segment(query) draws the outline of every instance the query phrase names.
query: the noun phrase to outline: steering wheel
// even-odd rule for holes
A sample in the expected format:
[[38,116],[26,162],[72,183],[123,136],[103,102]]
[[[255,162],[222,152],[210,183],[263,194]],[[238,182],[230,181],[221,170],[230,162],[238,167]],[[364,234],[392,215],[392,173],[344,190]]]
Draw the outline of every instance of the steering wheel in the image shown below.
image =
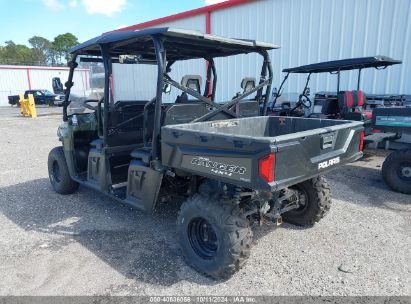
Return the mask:
[[86,100],[83,102],[83,106],[88,109],[90,110],[97,111],[98,106],[92,106],[88,103],[97,103],[100,101],[98,100]]
[[299,94],[298,104],[300,104],[304,107],[307,108],[311,108],[312,103],[310,99],[307,95],[303,94],[301,94],[300,96]]

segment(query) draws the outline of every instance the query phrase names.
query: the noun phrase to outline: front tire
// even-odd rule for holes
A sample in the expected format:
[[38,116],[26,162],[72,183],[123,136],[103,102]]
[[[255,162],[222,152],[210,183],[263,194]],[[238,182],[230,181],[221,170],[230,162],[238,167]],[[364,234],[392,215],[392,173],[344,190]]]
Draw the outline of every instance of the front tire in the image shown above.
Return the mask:
[[243,214],[238,206],[215,197],[202,195],[194,195],[181,205],[181,210],[177,220],[177,236],[184,258],[189,265],[198,271],[217,279],[226,279],[230,277],[244,265],[250,254],[252,238],[252,232],[249,226],[249,222]]
[[404,150],[398,150],[390,153],[383,163],[382,168],[382,176],[384,180],[389,187],[395,191],[406,194],[411,194],[411,149]]
[[50,182],[54,190],[55,191],[60,194],[69,194],[74,193],[78,188],[80,184],[73,180],[70,176],[64,153],[63,147],[54,147],[50,152],[48,158],[48,169]]
[[300,226],[305,226],[310,227],[321,220],[328,212],[331,206],[331,191],[326,179],[322,176],[316,177],[293,186],[290,188],[298,191],[302,205],[297,209],[291,210],[283,214],[283,218],[286,222]]

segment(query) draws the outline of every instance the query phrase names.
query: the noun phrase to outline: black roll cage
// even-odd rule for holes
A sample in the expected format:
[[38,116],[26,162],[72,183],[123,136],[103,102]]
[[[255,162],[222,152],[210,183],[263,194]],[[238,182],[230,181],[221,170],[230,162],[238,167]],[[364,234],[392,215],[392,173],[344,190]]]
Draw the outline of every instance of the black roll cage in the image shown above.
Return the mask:
[[[155,103],[154,125],[152,137],[152,152],[153,160],[158,160],[160,157],[160,144],[162,97],[165,84],[169,84],[203,102],[208,104],[211,108],[210,112],[194,120],[193,122],[205,121],[222,112],[234,118],[241,117],[232,110],[230,108],[237,104],[248,96],[256,92],[256,100],[259,104],[264,103],[260,115],[266,115],[269,96],[271,89],[273,74],[270,58],[267,50],[263,49],[253,52],[260,54],[263,58],[263,62],[261,71],[259,84],[254,88],[242,94],[227,102],[219,104],[214,102],[217,82],[217,74],[213,58],[204,58],[207,62],[207,76],[205,89],[203,95],[187,87],[183,86],[169,77],[168,73],[171,71],[171,66],[177,61],[173,60],[167,61],[167,51],[164,47],[163,41],[163,37],[156,35],[151,36],[153,42],[157,67],[157,82],[156,97],[146,103],[144,110],[144,118],[146,122],[148,106]],[[109,47],[105,44],[100,44],[101,56],[105,71],[105,80],[104,97],[98,102],[97,109],[97,116],[98,136],[103,139],[104,145],[107,146],[108,125],[110,106],[110,77],[112,70],[112,63],[118,62],[116,58],[111,58]],[[74,70],[78,65],[76,61],[78,56],[75,52],[68,63],[69,71],[68,81],[66,82],[65,99],[63,103],[63,121],[68,121],[67,108],[70,103],[70,91],[73,85]],[[144,145],[147,146],[149,136],[144,129]],[[99,61],[99,59],[92,59],[93,63]],[[103,120],[101,124],[101,112],[103,112]],[[265,94],[263,94],[264,87],[266,87]],[[103,102],[104,108],[100,109]]]

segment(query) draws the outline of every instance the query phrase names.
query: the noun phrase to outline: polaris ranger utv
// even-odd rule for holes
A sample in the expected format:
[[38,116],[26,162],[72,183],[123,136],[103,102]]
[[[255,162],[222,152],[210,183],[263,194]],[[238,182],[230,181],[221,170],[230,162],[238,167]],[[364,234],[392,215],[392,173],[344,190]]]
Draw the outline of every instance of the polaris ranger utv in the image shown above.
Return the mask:
[[[231,39],[191,31],[166,28],[155,28],[138,31],[114,32],[90,40],[73,48],[63,108],[63,122],[57,131],[63,146],[52,149],[49,155],[48,164],[50,180],[55,191],[62,194],[74,193],[80,184],[94,189],[116,200],[147,212],[153,212],[158,202],[167,202],[176,196],[185,197],[177,221],[177,237],[186,262],[199,271],[215,278],[227,278],[243,266],[249,256],[252,239],[251,224],[271,221],[279,225],[283,220],[299,225],[311,226],[326,214],[331,204],[330,189],[321,174],[362,157],[363,126],[361,122],[284,117],[265,117],[272,79],[272,69],[268,53],[275,45],[247,40]],[[253,53],[263,58],[259,84],[226,102],[216,102],[217,76],[215,58]],[[112,70],[116,63],[156,66],[156,93],[151,100],[114,101]],[[103,63],[105,68],[105,84],[104,97],[99,100],[85,100],[84,105],[91,113],[71,114],[67,111],[74,70],[77,65],[76,60]],[[185,76],[180,84],[170,77],[174,63],[190,59],[207,60],[206,84],[203,93],[200,89],[201,77]],[[183,92],[173,103],[162,103],[172,86]],[[245,100],[254,93],[256,97]]]

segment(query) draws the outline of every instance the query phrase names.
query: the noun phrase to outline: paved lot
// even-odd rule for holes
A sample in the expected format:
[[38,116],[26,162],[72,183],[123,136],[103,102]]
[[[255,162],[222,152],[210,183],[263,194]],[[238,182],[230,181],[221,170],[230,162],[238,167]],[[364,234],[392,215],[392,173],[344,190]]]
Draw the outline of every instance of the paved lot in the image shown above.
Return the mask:
[[[62,196],[52,191],[48,181],[46,160],[49,150],[58,144],[56,130],[61,119],[60,115],[44,115],[49,109],[39,109],[39,119],[19,118],[17,108],[0,108],[0,295],[207,295],[410,295],[411,257],[411,197],[391,192],[380,178],[380,168],[384,154],[371,154],[362,160],[337,170],[328,176],[333,189],[333,205],[330,214],[312,229],[302,229],[286,224],[277,229],[265,226],[255,231],[255,243],[248,264],[229,281],[217,282],[200,275],[185,265],[175,241],[175,220],[178,207],[176,203],[161,206],[155,216],[149,216],[114,202],[88,189],[82,188],[74,195]],[[62,109],[53,109],[54,114]]]

